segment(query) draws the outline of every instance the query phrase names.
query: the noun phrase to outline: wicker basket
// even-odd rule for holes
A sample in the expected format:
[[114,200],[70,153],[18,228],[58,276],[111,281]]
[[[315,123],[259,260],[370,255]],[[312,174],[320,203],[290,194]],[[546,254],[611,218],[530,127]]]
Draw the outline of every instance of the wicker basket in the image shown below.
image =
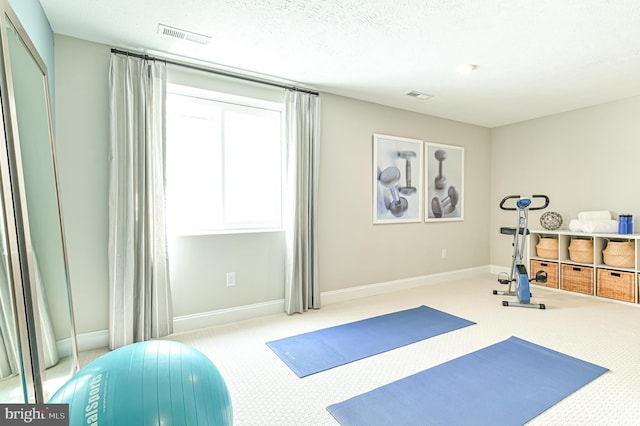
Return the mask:
[[617,241],[609,241],[606,247],[603,251],[603,260],[606,265],[617,267],[630,268],[634,267],[635,263],[634,242],[626,241],[621,242]]
[[569,248],[569,258],[573,261],[583,263],[593,263],[594,259],[593,239],[572,239]]
[[550,259],[558,259],[558,240],[555,238],[540,237],[539,242],[536,246],[536,252],[538,257]]
[[594,285],[593,268],[566,264],[562,264],[561,267],[561,288],[564,290],[593,295],[594,291]]
[[552,262],[536,260],[530,260],[531,269],[530,267],[531,275],[535,276],[538,271],[543,271],[547,273],[547,281],[544,283],[539,282],[535,282],[536,285],[540,285],[554,288],[558,288],[558,283],[559,267],[558,262]]
[[596,288],[597,292],[597,296],[609,298],[629,302],[635,302],[636,295],[635,292],[635,274],[631,272],[625,272],[602,269],[598,269],[597,276],[597,284]]

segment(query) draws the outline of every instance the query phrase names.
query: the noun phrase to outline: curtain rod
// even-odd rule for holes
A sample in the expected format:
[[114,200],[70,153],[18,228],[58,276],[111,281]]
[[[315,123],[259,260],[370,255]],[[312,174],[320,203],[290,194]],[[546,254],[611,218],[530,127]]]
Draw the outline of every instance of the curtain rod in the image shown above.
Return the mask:
[[282,84],[276,82],[259,79],[232,73],[186,63],[179,62],[138,53],[131,52],[112,48],[111,52],[115,54],[120,54],[134,57],[146,60],[156,61],[160,61],[167,64],[179,66],[191,69],[215,74],[227,77],[244,80],[250,82],[272,86],[280,88],[287,89],[318,96],[319,92],[293,86]]

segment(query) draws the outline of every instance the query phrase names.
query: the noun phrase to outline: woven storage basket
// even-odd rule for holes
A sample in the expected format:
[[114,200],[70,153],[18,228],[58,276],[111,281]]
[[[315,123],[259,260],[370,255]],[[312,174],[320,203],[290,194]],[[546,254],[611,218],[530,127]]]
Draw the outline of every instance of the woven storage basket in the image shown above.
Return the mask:
[[558,259],[558,239],[552,238],[540,237],[538,244],[536,246],[536,252],[538,257],[552,259]]
[[547,279],[546,283],[535,282],[536,285],[540,285],[554,288],[558,288],[558,280],[559,266],[557,262],[553,262],[536,260],[531,259],[530,263],[531,267],[530,269],[532,277],[539,271],[543,271],[547,273]]
[[603,260],[606,265],[617,267],[630,268],[634,267],[635,263],[634,243],[627,241],[622,242],[614,241],[609,241],[606,247],[603,251]]
[[593,268],[573,265],[563,264],[561,267],[561,288],[564,290],[593,295],[594,291]]
[[594,259],[593,240],[589,239],[572,239],[568,249],[569,249],[569,256],[572,261],[584,263],[593,263]]
[[598,269],[597,274],[597,283],[596,288],[597,296],[609,298],[629,302],[635,302],[636,295],[635,294],[636,289],[635,282],[635,274],[631,272],[625,272],[602,269]]

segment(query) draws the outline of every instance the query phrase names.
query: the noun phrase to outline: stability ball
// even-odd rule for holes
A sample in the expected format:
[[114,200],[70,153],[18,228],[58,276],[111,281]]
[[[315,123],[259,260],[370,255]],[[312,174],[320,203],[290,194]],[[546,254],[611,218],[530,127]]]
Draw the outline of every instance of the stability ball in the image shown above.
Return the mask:
[[52,396],[49,403],[69,403],[70,426],[85,425],[141,426],[146,425],[189,426],[232,425],[232,407],[229,393],[223,377],[213,363],[199,351],[182,343],[163,340],[155,340],[127,345],[102,356],[80,370]]

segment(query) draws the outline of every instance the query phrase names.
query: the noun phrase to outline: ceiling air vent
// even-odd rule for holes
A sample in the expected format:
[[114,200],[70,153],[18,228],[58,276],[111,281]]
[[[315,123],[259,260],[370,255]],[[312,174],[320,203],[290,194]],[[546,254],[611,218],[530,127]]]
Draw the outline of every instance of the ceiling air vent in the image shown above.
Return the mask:
[[200,44],[204,45],[208,45],[211,41],[212,37],[183,30],[175,28],[161,24],[158,24],[158,33],[165,36],[183,40]]
[[433,95],[427,94],[413,90],[405,94],[408,96],[418,99],[423,100],[427,100],[433,97]]

